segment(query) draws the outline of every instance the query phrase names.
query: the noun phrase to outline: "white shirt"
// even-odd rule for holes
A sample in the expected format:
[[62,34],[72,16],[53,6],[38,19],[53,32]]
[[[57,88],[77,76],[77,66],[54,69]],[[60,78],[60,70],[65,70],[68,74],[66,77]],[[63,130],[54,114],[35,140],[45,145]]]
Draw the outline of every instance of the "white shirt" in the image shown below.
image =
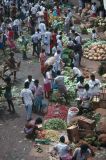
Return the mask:
[[46,29],[46,25],[44,23],[40,23],[39,25],[39,29],[40,29],[42,35],[45,33]]
[[28,79],[26,79],[25,82],[29,82],[29,89],[32,90],[34,86],[34,80],[33,78],[31,82],[30,83]]
[[14,25],[19,26],[20,24],[20,23],[19,19],[15,19],[13,23],[13,26],[16,26]]
[[52,75],[52,71],[48,71],[47,73],[46,71],[46,78],[49,80],[47,81],[51,83]]
[[[80,98],[82,98],[84,94],[84,88],[84,84],[83,84],[80,82],[79,81],[76,85],[77,92],[77,96]],[[82,87],[83,87],[83,88],[79,88]]]
[[36,14],[36,9],[37,8],[33,7],[31,9],[32,14]]
[[26,89],[24,88],[21,92],[21,94],[20,94],[23,99],[26,106],[28,105],[32,105],[33,95],[31,90],[30,89]]
[[46,31],[44,35],[46,38],[47,36],[48,44],[50,44],[51,34],[51,32],[47,31]]
[[75,76],[76,74],[78,78],[79,77],[82,76],[82,72],[76,67],[73,67],[73,73]]
[[81,45],[81,39],[80,35],[78,37],[77,35],[75,39],[79,45],[80,43]]
[[[89,83],[90,90],[92,94],[92,95],[96,95],[100,92],[101,82],[97,79],[94,80],[96,81],[89,80],[88,85]],[[94,85],[97,84],[96,86]]]
[[68,154],[69,152],[69,148],[67,144],[61,143],[59,143],[54,147],[59,155],[60,158],[61,156],[61,158]]
[[96,33],[92,33],[92,40],[98,39],[97,38],[97,34]]

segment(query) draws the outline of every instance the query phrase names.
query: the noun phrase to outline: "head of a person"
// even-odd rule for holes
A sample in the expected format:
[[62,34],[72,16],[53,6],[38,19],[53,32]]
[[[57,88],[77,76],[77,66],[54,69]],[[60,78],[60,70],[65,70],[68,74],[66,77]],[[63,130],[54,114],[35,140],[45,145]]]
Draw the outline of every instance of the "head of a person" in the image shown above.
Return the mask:
[[28,79],[30,83],[32,80],[32,75],[28,75]]
[[58,69],[57,74],[57,75],[61,75],[61,73]]
[[96,2],[94,2],[93,4],[95,7],[96,3]]
[[84,83],[84,77],[82,75],[80,78],[80,82],[83,83]]
[[6,76],[4,80],[6,83],[10,83],[11,82],[11,78],[8,76]]
[[94,29],[93,28],[92,33],[96,33],[96,30]]
[[87,92],[89,89],[89,84],[85,84],[85,86],[84,87]]
[[81,153],[86,153],[86,152],[89,147],[87,144],[83,144],[79,147],[81,148]]
[[76,37],[79,36],[79,35],[76,31],[75,34]]
[[40,32],[40,29],[38,27],[37,32]]
[[65,141],[65,137],[63,136],[60,137],[60,142],[64,143]]
[[42,49],[42,53],[46,52],[45,51],[45,49]]
[[62,40],[62,36],[61,37],[60,35],[59,40]]
[[35,124],[39,124],[37,125],[42,124],[42,119],[39,117],[38,117],[35,122]]
[[71,39],[73,38],[69,37],[69,41],[73,40]]
[[68,12],[68,13],[72,11],[71,10],[69,7]]
[[95,75],[93,74],[92,73],[90,77],[92,81],[95,81]]
[[51,70],[53,69],[53,65],[51,65],[48,67],[50,71]]
[[71,30],[72,34],[75,34],[75,30],[71,29],[73,30]]
[[25,89],[29,88],[29,82],[25,82],[24,84],[24,88],[27,88]]
[[37,78],[34,82],[35,86],[37,87],[39,84],[39,80]]
[[11,52],[10,55],[11,58],[14,57],[14,52]]
[[58,48],[57,53],[58,54],[60,54],[60,50]]

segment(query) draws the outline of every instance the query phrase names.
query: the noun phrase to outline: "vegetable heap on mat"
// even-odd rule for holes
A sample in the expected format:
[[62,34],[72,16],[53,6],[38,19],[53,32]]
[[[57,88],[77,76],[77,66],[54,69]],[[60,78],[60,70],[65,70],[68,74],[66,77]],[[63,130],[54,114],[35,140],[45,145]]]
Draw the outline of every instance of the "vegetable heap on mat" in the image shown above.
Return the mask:
[[55,118],[51,119],[49,119],[44,125],[45,130],[46,129],[59,130],[63,130],[67,128],[66,122],[61,119]]
[[84,53],[84,57],[89,59],[90,60],[96,60],[101,61],[102,60],[106,60],[106,41],[104,41],[94,42],[94,43],[90,41],[90,43],[89,41],[86,45],[85,43]]

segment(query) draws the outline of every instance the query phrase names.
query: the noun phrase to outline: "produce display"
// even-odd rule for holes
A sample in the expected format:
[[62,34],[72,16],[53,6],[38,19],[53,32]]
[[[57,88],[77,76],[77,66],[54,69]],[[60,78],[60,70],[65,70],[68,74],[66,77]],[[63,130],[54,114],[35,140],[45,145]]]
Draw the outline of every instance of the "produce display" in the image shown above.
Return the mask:
[[50,15],[49,18],[49,23],[51,24],[52,28],[57,29],[61,29],[62,31],[64,22],[63,19],[64,21],[63,17],[54,16]]
[[106,41],[100,41],[96,42],[90,41],[91,42],[87,42],[84,46],[84,57],[90,60],[96,60],[101,61],[102,60],[106,60]]
[[52,130],[45,130],[45,138],[47,139],[51,139],[49,140],[56,142],[54,141],[58,141],[60,136],[58,131]]
[[66,66],[67,65],[69,64],[69,66],[71,61],[70,60],[70,56],[72,52],[72,50],[68,48],[64,48],[63,51],[62,55],[62,59]]
[[68,42],[68,38],[69,39],[66,34],[63,34],[62,37],[62,41],[64,45],[64,47],[67,46]]
[[99,17],[94,21],[94,25],[95,27],[99,27],[99,26],[104,28],[105,31],[106,29],[106,17],[105,19]]
[[[62,104],[61,105],[60,101],[59,104],[53,104],[48,106],[48,112],[46,116],[45,117],[46,121],[48,119],[59,118],[63,120],[66,120],[67,116],[68,108],[67,106]],[[54,103],[57,103],[58,102],[58,98],[57,101]]]
[[66,122],[61,119],[55,118],[51,119],[50,119],[45,122],[44,127],[46,129],[59,130],[63,130],[67,128]]
[[63,72],[65,83],[65,85],[67,89],[67,103],[70,104],[74,101],[75,101],[76,93],[75,91],[76,87],[76,81],[73,81],[69,79],[73,77],[73,73],[71,68],[69,67],[65,67],[64,71]]

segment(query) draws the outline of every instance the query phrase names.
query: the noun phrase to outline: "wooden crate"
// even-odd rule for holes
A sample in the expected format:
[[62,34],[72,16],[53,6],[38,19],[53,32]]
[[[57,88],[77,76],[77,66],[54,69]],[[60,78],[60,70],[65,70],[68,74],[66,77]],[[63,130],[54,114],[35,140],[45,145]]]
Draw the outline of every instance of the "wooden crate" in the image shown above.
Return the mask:
[[83,116],[81,116],[78,121],[78,124],[79,128],[83,129],[92,130],[95,126],[95,121],[87,118]]
[[78,126],[74,125],[72,126],[67,128],[67,133],[69,141],[77,143],[79,141],[79,137]]

